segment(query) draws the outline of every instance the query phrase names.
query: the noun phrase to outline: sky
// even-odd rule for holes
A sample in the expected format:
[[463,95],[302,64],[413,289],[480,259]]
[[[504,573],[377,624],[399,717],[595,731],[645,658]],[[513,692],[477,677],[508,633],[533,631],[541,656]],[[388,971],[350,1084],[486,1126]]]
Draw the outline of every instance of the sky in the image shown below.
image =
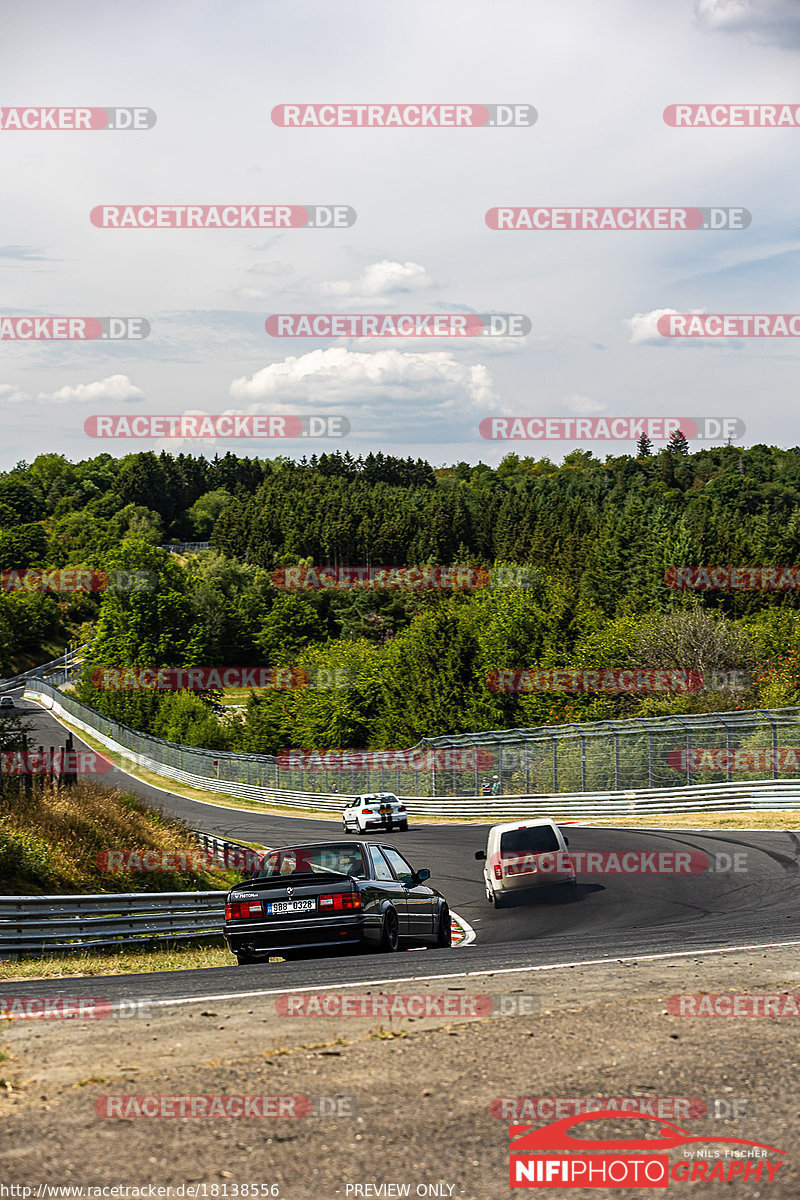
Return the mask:
[[[657,332],[659,313],[800,314],[797,128],[673,128],[661,114],[671,104],[787,104],[800,111],[800,0],[673,0],[668,6],[619,0],[501,0],[489,7],[466,0],[405,0],[401,6],[354,0],[231,0],[227,3],[27,0],[0,15],[0,105],[21,107],[126,106],[153,109],[157,122],[146,130],[0,130],[0,471],[50,451],[75,459],[145,450],[299,456],[335,450],[497,464],[508,452],[558,460],[577,446],[599,455],[635,452],[634,441],[489,440],[478,431],[485,417],[736,418],[741,444],[800,445],[797,396],[798,338],[671,338]],[[532,331],[523,337],[277,338],[265,331],[268,316],[293,313],[524,314]],[[276,104],[529,104],[538,112],[533,126],[465,128],[286,128],[272,122]],[[98,228],[89,217],[96,205],[350,205],[358,219],[346,228],[238,229]],[[275,439],[90,437],[83,427],[88,417],[183,413],[342,416],[350,425],[346,436]],[[752,218],[744,230],[495,230],[486,226],[486,211],[498,207],[744,207]],[[4,317],[139,317],[151,325],[144,340],[10,340]]]

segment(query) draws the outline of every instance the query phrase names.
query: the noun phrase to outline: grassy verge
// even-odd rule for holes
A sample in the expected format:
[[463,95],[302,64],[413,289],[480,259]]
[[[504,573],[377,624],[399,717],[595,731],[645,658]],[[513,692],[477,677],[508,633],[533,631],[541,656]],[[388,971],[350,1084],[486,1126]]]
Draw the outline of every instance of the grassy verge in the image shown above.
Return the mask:
[[745,811],[679,814],[647,817],[623,818],[612,818],[587,822],[592,825],[634,828],[643,827],[686,829],[722,829],[795,830],[800,829],[800,810],[750,811]]
[[29,959],[16,962],[0,961],[0,980],[6,981],[98,976],[199,969],[213,967],[225,967],[235,965],[235,958],[220,939],[211,939],[206,943],[187,946],[155,947],[151,949],[134,950],[128,949],[111,952],[107,950],[54,956],[43,959]]
[[73,787],[57,787],[50,780],[34,779],[31,793],[26,792],[21,779],[6,776],[0,800],[0,895],[23,895],[142,891],[186,891],[228,889],[240,877],[233,871],[206,869],[204,861],[183,862],[191,870],[180,870],[180,860],[172,860],[171,869],[152,871],[108,870],[107,852],[117,850],[199,853],[196,838],[183,822],[160,813],[139,797],[81,779]]

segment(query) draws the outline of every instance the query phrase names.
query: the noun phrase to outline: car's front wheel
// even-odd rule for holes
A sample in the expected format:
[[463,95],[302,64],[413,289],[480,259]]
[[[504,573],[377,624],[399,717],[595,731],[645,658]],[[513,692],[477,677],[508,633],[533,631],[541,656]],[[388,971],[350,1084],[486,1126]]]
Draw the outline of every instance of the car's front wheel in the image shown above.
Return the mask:
[[381,938],[379,948],[383,952],[394,952],[398,950],[399,946],[399,925],[397,915],[394,909],[388,908],[385,913]]

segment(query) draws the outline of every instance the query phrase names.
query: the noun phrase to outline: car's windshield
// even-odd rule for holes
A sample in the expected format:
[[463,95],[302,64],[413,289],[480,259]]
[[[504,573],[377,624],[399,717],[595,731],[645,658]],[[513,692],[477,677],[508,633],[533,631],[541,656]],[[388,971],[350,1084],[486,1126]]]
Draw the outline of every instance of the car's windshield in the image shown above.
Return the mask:
[[543,825],[507,831],[501,834],[500,849],[501,855],[509,855],[542,853],[560,850],[558,840],[552,827],[548,825]]
[[367,874],[362,853],[358,846],[348,842],[310,846],[285,847],[271,852],[265,858],[263,870],[259,873],[261,877],[272,877],[293,874],[310,874],[332,872],[344,875],[351,875],[357,878],[366,878]]

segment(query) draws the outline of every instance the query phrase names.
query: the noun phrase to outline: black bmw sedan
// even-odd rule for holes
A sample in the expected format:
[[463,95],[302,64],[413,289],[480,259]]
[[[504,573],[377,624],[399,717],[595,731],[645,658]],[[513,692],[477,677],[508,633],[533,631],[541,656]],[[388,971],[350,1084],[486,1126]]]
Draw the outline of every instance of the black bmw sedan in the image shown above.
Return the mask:
[[304,844],[276,849],[266,855],[261,873],[235,886],[226,898],[224,936],[240,965],[293,951],[348,945],[387,951],[397,951],[402,939],[424,940],[444,948],[451,945],[451,918],[446,898],[428,884],[429,869],[414,870],[394,847],[370,842],[349,841]]

